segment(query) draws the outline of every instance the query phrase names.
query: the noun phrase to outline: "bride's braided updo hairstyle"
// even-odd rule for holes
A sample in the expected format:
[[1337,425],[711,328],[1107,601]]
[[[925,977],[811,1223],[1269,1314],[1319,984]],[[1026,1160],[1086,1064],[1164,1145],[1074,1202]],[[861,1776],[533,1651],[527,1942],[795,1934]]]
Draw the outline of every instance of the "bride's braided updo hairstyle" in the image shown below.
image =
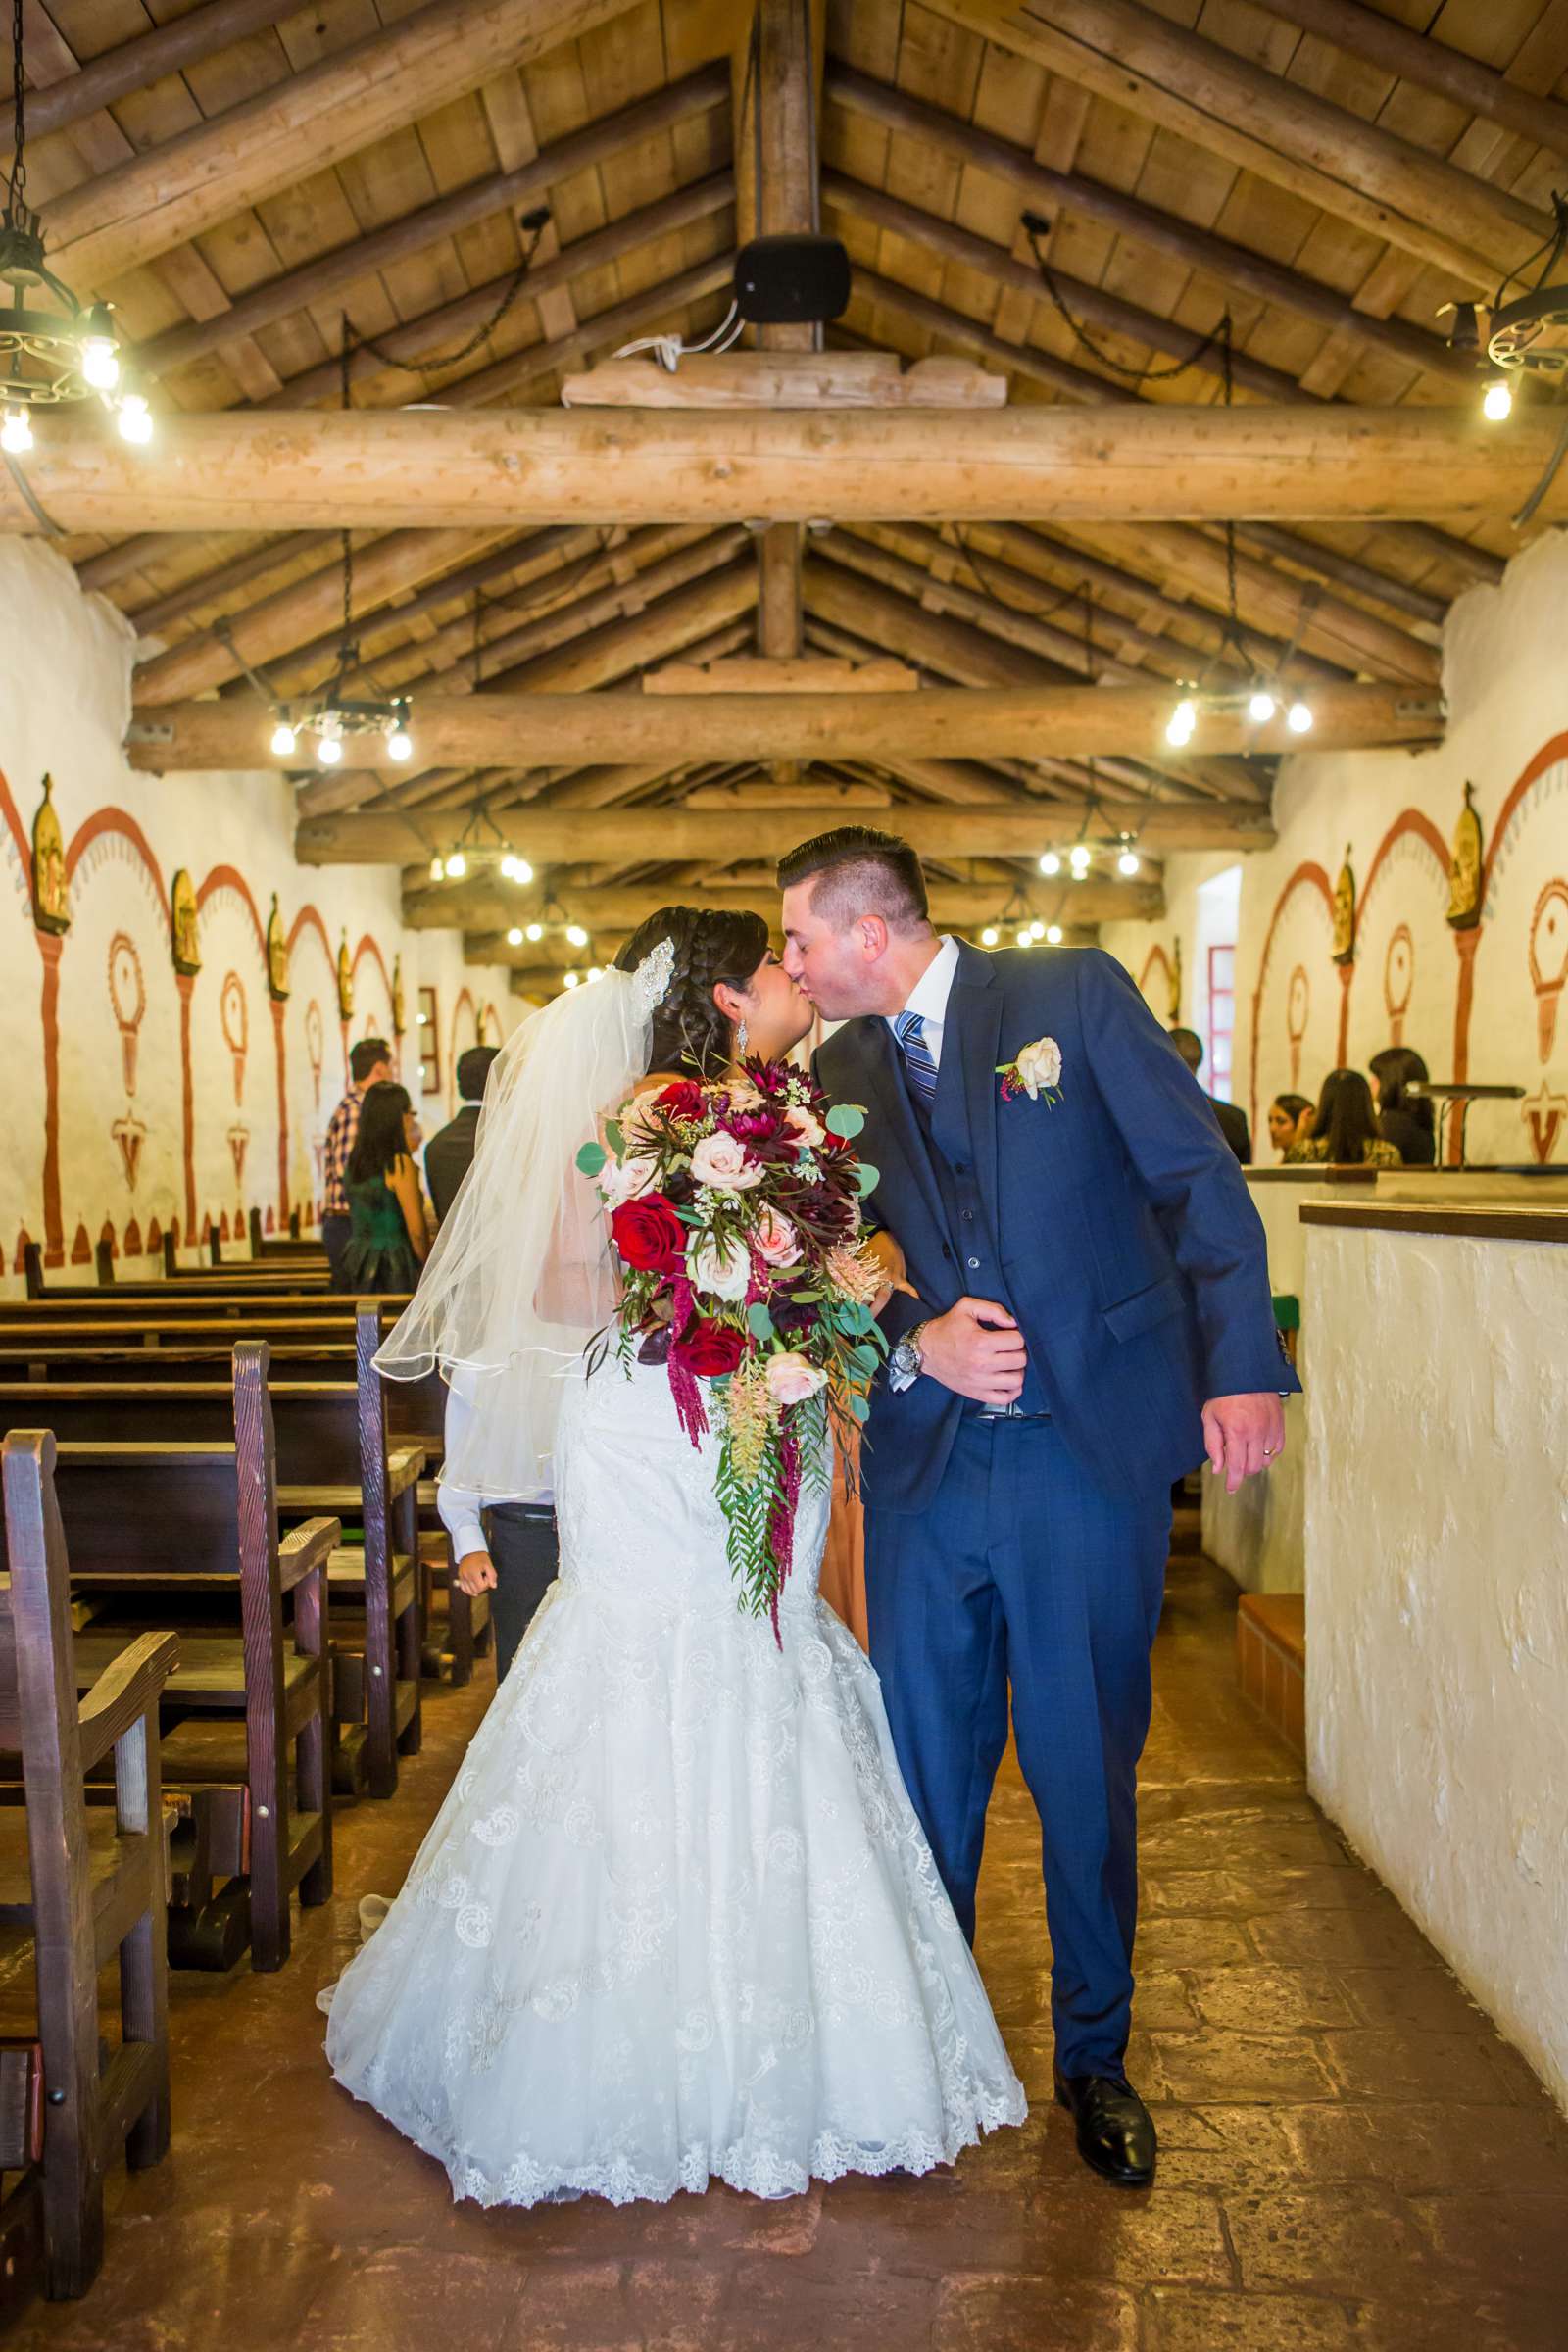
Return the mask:
[[670,906],[649,916],[625,943],[615,959],[618,970],[633,971],[656,946],[668,939],[675,956],[668,989],[653,1015],[649,1069],[688,1069],[710,1076],[724,1067],[732,1049],[731,1024],[713,1002],[713,988],[720,983],[744,993],[768,951],[769,933],[763,918],[756,913],[706,909],[688,906]]

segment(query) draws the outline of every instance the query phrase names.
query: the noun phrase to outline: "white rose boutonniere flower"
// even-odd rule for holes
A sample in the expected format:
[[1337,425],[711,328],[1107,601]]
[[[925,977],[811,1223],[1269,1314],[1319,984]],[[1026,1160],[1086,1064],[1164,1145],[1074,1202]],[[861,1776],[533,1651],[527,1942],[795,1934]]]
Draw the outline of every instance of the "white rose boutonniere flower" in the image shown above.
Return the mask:
[[1062,1054],[1056,1041],[1049,1036],[1021,1047],[1012,1062],[997,1065],[997,1073],[1001,1079],[1004,1100],[1009,1101],[1026,1094],[1031,1101],[1044,1098],[1050,1107],[1061,1099]]

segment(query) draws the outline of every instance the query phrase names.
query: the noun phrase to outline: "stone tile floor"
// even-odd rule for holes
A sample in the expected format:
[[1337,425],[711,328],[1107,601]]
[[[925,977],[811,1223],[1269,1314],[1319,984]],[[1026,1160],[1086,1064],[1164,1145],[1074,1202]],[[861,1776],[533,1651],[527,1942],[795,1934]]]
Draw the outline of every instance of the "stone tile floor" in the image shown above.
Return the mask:
[[79,2305],[34,2306],[12,2339],[26,2352],[235,2352],[291,2341],[329,2352],[612,2352],[860,2343],[914,2352],[1528,2352],[1568,2345],[1568,2127],[1381,1886],[1356,1864],[1307,1798],[1295,1761],[1238,1696],[1232,1659],[1234,1594],[1219,1572],[1191,1557],[1174,1563],[1157,1656],[1155,1720],[1143,1781],[1144,1923],[1132,2075],[1155,2108],[1163,2151],[1155,2187],[1133,2195],[1100,2183],[1077,2162],[1066,2118],[1052,2106],[1046,1963],[1032,1810],[1011,1765],[994,1802],[978,1948],[1002,2023],[1035,2105],[1030,2122],[924,2180],[844,2181],[775,2206],[717,2190],[662,2208],[585,2204],[525,2214],[453,2206],[440,2170],[329,2082],[313,1997],[353,1948],[357,1894],[400,1882],[481,1711],[486,1689],[430,1693],[425,1746],[395,1804],[345,1809],[338,1826],[336,1901],[307,1918],[282,1975],[174,1980],[174,2150],[157,2171],[111,2181],[105,2271]]

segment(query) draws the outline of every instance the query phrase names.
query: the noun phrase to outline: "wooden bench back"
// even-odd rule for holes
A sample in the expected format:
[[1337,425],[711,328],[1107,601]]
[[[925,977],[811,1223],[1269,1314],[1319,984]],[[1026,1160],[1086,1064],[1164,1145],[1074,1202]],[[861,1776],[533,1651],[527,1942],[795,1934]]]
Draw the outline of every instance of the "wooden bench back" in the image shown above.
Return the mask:
[[247,1336],[268,1336],[270,1329],[284,1322],[303,1323],[312,1328],[352,1330],[357,1300],[347,1295],[328,1291],[303,1292],[284,1286],[189,1291],[173,1285],[154,1284],[145,1291],[124,1289],[48,1296],[37,1299],[0,1299],[0,1328],[97,1325],[117,1329],[145,1327],[161,1330],[220,1321],[240,1324]]
[[[52,1342],[13,1347],[10,1334],[0,1325],[0,1382],[32,1384],[46,1389],[57,1382],[144,1383],[152,1373],[162,1380],[214,1380],[228,1374],[235,1340],[231,1327],[222,1339],[173,1340],[151,1350],[135,1344],[128,1333],[110,1343],[75,1344],[62,1349]],[[290,1381],[312,1383],[352,1381],[356,1373],[356,1348],[353,1337],[269,1343],[270,1360]]]
[[[234,1434],[233,1381],[215,1378],[162,1382],[67,1381],[0,1383],[0,1430],[34,1425],[44,1416],[61,1444],[99,1446],[119,1440],[140,1446],[192,1443],[232,1445]],[[360,1421],[357,1384],[270,1382],[269,1392],[274,1427],[276,1478],[281,1485],[358,1484],[360,1473]]]

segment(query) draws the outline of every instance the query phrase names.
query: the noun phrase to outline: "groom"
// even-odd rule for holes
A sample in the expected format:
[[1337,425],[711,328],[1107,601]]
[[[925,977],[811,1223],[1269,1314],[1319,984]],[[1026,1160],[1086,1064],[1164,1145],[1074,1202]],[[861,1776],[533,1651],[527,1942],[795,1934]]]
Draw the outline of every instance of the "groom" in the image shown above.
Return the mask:
[[1100,951],[984,953],[933,931],[919,859],[898,837],[850,825],[805,843],[780,863],[787,968],[825,1018],[847,1023],[818,1050],[816,1074],[829,1096],[868,1107],[859,1149],[880,1173],[867,1211],[902,1244],[915,1299],[896,1293],[883,1320],[893,1358],[872,1398],[864,1464],[868,1627],[901,1765],[959,1921],[971,1936],[988,1800],[1012,1720],[1021,1766],[1042,1820],[1058,2100],[1074,2114],[1081,2154],[1112,2181],[1144,2185],[1155,2167],[1154,2125],[1125,2077],[1136,1907],[1136,1770],[1151,1715],[1150,1652],[1160,1612],[1173,1483],[1205,1454],[1232,1492],[1282,1450],[1282,1394],[1298,1386],[1275,1338],[1260,1221],[1209,1106],[1120,965]]

